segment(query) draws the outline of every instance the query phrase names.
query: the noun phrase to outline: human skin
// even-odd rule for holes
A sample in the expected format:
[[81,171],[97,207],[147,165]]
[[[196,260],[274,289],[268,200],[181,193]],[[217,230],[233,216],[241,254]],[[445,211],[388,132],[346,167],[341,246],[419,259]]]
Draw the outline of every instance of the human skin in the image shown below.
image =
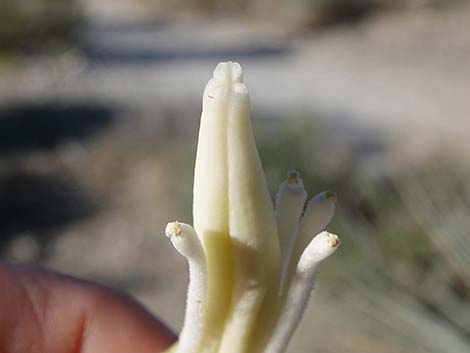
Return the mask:
[[176,341],[176,336],[133,299],[123,293],[92,283],[32,266],[11,264],[0,260],[0,353],[136,353],[157,353],[163,351]]

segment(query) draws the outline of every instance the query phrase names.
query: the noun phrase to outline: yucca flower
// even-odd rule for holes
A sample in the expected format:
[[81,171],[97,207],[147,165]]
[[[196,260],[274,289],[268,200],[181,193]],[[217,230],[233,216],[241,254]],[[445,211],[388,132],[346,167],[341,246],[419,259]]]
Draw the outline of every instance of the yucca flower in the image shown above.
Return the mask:
[[193,209],[194,227],[180,222],[170,222],[165,229],[175,249],[188,259],[190,276],[184,325],[178,342],[170,351],[180,353],[280,353],[284,351],[306,308],[320,263],[338,248],[339,237],[324,230],[334,214],[336,195],[331,192],[322,192],[306,203],[306,194],[299,173],[292,171],[280,186],[274,212],[261,163],[254,140],[250,118],[250,99],[242,78],[242,69],[238,63],[224,62],[218,65],[205,88],[195,168]]

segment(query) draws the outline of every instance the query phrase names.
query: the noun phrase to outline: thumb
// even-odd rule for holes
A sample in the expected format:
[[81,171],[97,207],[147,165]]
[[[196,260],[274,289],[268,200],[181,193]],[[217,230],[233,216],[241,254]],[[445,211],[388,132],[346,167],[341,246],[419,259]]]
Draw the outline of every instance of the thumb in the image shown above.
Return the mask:
[[37,352],[42,353],[75,353],[79,352],[102,353],[155,353],[162,352],[175,342],[176,336],[139,304],[126,295],[95,284],[33,267],[14,265],[0,261],[0,352],[19,353]]

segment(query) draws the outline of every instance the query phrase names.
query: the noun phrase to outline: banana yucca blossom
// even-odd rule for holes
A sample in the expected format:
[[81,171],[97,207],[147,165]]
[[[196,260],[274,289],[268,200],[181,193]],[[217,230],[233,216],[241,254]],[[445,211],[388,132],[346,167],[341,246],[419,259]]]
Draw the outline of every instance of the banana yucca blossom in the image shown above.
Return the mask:
[[224,62],[218,65],[205,88],[195,168],[193,209],[194,227],[180,222],[169,222],[165,232],[178,252],[187,258],[190,275],[184,324],[178,343],[167,352],[186,353],[280,353],[285,351],[289,341],[300,321],[309,299],[320,263],[338,248],[339,240],[337,236],[324,230],[334,213],[336,197],[333,192],[323,192],[315,196],[306,204],[306,194],[299,173],[292,171],[280,186],[274,212],[261,163],[254,140],[250,118],[250,101],[247,89],[242,80],[242,69],[238,63]]

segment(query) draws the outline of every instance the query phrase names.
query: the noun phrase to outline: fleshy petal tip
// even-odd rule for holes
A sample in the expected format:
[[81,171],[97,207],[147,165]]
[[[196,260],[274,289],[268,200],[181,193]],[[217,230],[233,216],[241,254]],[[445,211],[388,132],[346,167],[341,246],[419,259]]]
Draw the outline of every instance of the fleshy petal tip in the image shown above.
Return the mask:
[[337,247],[340,243],[340,239],[339,238],[336,234],[328,233],[328,239],[329,245],[333,248]]
[[286,181],[287,185],[288,188],[293,191],[303,191],[303,181],[298,171],[293,170],[288,172]]
[[165,235],[169,238],[177,236],[179,236],[182,232],[181,226],[179,222],[177,221],[173,222],[168,223],[165,229]]
[[338,202],[337,201],[337,197],[336,193],[335,193],[331,191],[326,191],[325,194],[325,198],[330,201],[334,203]]
[[229,83],[243,82],[243,72],[240,64],[236,62],[222,62],[218,64],[214,71],[213,75],[214,79],[224,82]]
[[289,171],[287,175],[287,180],[288,184],[293,184],[297,185],[302,181],[300,177],[300,173],[294,170],[293,171]]

